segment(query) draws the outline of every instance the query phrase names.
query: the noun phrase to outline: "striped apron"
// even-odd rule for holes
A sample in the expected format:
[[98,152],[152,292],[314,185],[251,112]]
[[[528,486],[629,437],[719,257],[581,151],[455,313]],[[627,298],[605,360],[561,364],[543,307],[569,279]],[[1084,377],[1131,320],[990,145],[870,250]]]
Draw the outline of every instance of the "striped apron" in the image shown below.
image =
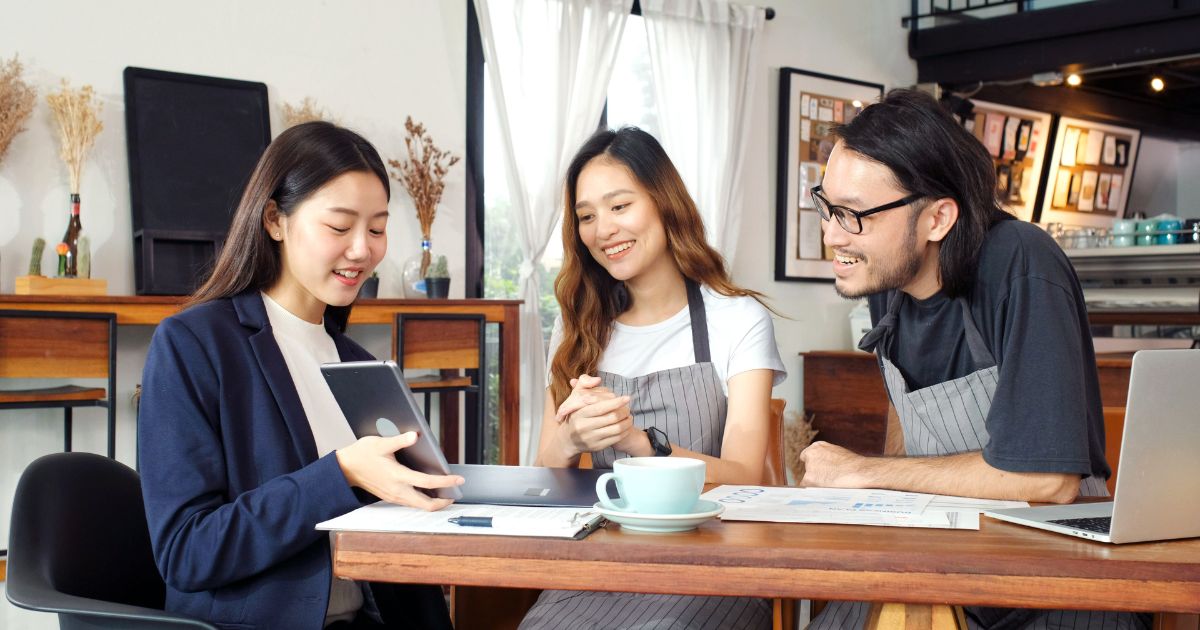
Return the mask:
[[[966,340],[974,371],[964,376],[917,390],[910,390],[903,375],[887,356],[896,327],[901,297],[898,292],[893,292],[889,300],[888,311],[875,328],[865,335],[859,345],[860,349],[878,353],[889,397],[896,409],[903,432],[906,454],[914,456],[942,456],[982,450],[989,440],[986,428],[986,419],[998,381],[998,366],[973,320],[967,300],[961,297],[956,300],[961,306]],[[1052,629],[1108,630],[1150,628],[1150,615],[1097,611],[1050,610],[965,607],[968,628],[981,630]],[[867,619],[870,602],[831,602],[810,625],[808,630],[821,630],[861,628]],[[1108,496],[1105,480],[1090,475],[1081,479],[1080,496]]]
[[[771,627],[771,606],[766,600],[751,598],[715,597],[547,590],[543,592],[520,626],[520,630],[620,629],[643,630],[767,629]],[[605,372],[599,372],[603,385],[618,395],[629,395],[634,425],[640,429],[656,427],[664,431],[672,444],[718,458],[726,420],[727,400],[711,358],[703,299],[698,284],[688,280],[687,290],[695,364],[631,378]],[[616,459],[628,456],[610,447],[591,454],[596,468],[611,468]],[[613,580],[620,581],[624,577],[614,571]]]

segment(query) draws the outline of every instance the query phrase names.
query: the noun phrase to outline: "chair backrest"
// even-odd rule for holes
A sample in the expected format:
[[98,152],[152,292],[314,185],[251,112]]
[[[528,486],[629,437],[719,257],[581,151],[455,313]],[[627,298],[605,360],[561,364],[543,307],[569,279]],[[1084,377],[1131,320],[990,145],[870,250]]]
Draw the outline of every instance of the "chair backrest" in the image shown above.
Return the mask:
[[12,310],[0,310],[0,378],[107,378],[115,372],[115,316],[110,313],[80,313]]
[[774,486],[784,486],[788,485],[785,463],[783,430],[784,424],[784,410],[787,402],[782,399],[771,399],[767,441],[766,458],[763,474],[763,484]]
[[483,360],[484,337],[486,319],[480,315],[460,314],[438,314],[434,315],[401,313],[396,316],[395,337],[395,359],[403,369],[480,369]]
[[27,466],[18,483],[13,504],[9,545],[8,594],[13,603],[40,610],[53,609],[64,612],[54,601],[59,594],[160,610],[165,602],[165,585],[154,563],[138,473],[115,460],[91,453],[75,452],[43,456]]

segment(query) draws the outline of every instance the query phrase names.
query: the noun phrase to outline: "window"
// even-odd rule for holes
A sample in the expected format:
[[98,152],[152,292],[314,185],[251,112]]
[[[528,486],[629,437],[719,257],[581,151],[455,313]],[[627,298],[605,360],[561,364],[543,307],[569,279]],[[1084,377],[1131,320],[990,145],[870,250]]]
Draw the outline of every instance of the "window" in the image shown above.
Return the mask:
[[[519,268],[522,260],[517,229],[509,217],[510,202],[497,114],[491,99],[490,79],[484,71],[483,110],[483,179],[484,183],[483,298],[517,298],[519,290]],[[658,137],[658,122],[654,102],[653,88],[644,21],[640,16],[631,15],[626,25],[613,74],[609,84],[605,126],[636,125]],[[554,281],[561,266],[562,256],[562,240],[556,236],[552,238],[543,257],[541,309],[543,333],[547,342],[559,310],[553,291]],[[555,235],[561,229],[561,225],[555,227]]]

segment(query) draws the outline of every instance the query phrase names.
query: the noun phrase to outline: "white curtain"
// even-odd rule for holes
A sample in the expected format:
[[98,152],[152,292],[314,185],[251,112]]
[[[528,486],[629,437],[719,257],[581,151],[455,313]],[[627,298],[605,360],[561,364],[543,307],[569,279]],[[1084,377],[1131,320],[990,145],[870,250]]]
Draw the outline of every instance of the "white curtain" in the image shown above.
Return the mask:
[[761,38],[766,10],[723,0],[642,0],[641,5],[647,33],[654,87],[663,143],[701,211],[710,244],[723,254],[732,268],[742,211],[741,171],[744,163]]
[[618,46],[633,0],[475,0],[485,57],[505,153],[513,223],[517,226],[523,258],[520,270],[521,328],[521,408],[522,462],[528,464],[536,457],[545,393],[545,345],[542,334],[539,303],[542,290],[539,279],[542,258],[562,208],[563,177],[571,157],[598,126]]

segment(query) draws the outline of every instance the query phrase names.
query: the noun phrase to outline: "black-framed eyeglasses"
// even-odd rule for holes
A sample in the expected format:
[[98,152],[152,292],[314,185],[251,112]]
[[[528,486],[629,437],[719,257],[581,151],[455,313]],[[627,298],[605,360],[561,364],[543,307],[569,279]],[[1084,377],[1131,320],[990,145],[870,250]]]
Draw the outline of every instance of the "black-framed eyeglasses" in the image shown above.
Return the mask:
[[819,185],[812,188],[811,195],[820,217],[827,222],[835,216],[839,224],[845,231],[851,234],[860,234],[862,230],[862,218],[873,214],[908,205],[922,198],[921,194],[913,194],[893,202],[885,204],[863,211],[858,211],[842,206],[831,204],[829,200],[824,196],[822,187]]

